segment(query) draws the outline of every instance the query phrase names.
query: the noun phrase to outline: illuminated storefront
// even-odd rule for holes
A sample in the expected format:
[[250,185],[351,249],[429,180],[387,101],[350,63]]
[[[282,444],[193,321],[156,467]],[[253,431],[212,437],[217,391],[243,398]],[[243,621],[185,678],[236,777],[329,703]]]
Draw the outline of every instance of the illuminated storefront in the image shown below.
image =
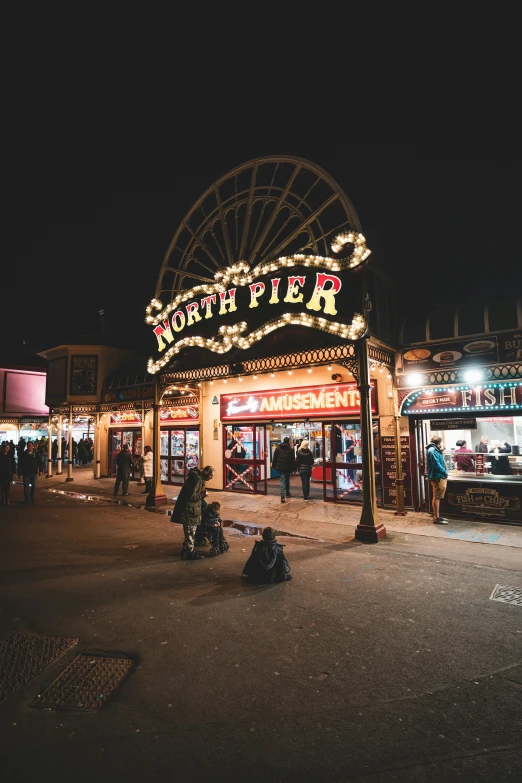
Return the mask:
[[464,516],[478,520],[522,524],[522,381],[506,381],[426,387],[403,391],[402,413],[410,418],[416,451],[416,479],[419,507],[428,509],[431,501],[429,481],[427,481],[425,459],[426,447],[433,436],[441,437],[448,476],[448,485],[445,498],[441,502],[441,513],[454,517]]

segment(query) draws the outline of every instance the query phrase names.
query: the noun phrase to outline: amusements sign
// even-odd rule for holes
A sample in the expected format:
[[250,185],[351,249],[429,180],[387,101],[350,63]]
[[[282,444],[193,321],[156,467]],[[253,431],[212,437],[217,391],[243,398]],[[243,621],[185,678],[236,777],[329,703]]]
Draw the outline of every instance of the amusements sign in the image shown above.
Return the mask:
[[[319,386],[298,387],[287,389],[279,389],[232,395],[221,395],[221,421],[238,420],[242,421],[259,420],[277,420],[290,419],[295,420],[299,417],[325,417],[360,414],[360,395],[355,382],[321,387]],[[377,413],[377,403],[375,382],[371,381],[371,413]]]
[[[394,508],[397,504],[396,469],[395,437],[391,436],[383,436],[381,437],[383,506],[386,508]],[[401,453],[402,469],[404,481],[404,503],[406,508],[413,508],[412,487],[412,474],[410,440],[408,434],[401,437]]]

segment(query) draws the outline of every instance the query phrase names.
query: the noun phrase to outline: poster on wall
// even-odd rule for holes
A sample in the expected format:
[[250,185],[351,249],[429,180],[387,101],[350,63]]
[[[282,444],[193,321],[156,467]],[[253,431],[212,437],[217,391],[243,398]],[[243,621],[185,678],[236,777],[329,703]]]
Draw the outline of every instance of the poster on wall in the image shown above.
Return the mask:
[[[381,436],[382,489],[383,495],[383,508],[394,508],[397,504],[396,467],[395,440],[395,436]],[[401,437],[401,453],[402,469],[404,481],[404,502],[405,508],[413,509],[412,486],[412,478],[411,459],[410,438],[407,434]]]
[[70,385],[70,394],[79,396],[96,395],[97,391],[97,364],[98,356],[73,355],[72,359]]

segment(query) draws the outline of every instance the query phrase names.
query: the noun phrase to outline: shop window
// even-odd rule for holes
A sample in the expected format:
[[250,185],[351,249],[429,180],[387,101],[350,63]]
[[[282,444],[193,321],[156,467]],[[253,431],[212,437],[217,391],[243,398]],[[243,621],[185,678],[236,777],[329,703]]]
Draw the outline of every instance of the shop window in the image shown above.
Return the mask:
[[488,308],[489,316],[489,328],[490,332],[499,331],[509,329],[517,329],[518,323],[516,301],[512,300],[500,299],[490,303]]
[[458,331],[459,335],[481,334],[485,332],[484,307],[484,303],[476,300],[471,300],[458,306]]
[[429,341],[452,338],[455,336],[454,331],[454,310],[440,310],[432,313],[429,320]]

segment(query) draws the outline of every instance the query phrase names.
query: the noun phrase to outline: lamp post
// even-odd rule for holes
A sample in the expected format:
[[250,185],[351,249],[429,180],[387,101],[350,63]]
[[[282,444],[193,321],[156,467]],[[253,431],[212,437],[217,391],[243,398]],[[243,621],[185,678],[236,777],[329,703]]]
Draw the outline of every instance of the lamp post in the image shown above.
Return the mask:
[[62,475],[62,445],[61,441],[62,437],[62,416],[60,415],[58,416],[57,431],[57,475]]
[[48,431],[48,449],[47,470],[47,474],[46,478],[52,478],[52,420],[49,416]]
[[66,480],[68,482],[74,480],[72,475],[73,469],[73,406],[70,404],[68,428],[69,426],[68,452],[69,456],[68,461],[68,474]]
[[358,389],[360,393],[361,435],[363,474],[363,504],[360,522],[355,531],[355,538],[366,543],[375,543],[381,541],[386,535],[386,529],[380,521],[377,505],[374,462],[372,418],[371,411],[371,388],[367,338],[362,338],[356,344],[358,363]]
[[159,383],[159,379],[155,375],[154,383],[153,422],[153,473],[152,492],[146,497],[146,506],[150,508],[166,504],[168,500],[162,488],[161,481],[160,442],[160,419],[161,399]]

